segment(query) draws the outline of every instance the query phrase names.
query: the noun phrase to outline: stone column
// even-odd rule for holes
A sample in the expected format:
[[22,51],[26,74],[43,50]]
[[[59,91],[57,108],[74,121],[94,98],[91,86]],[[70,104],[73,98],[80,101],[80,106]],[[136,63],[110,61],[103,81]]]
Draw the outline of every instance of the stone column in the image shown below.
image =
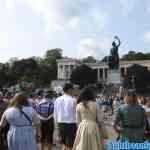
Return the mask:
[[103,81],[105,81],[105,68],[103,68]]
[[63,65],[62,65],[60,73],[61,79],[63,79]]
[[100,80],[100,68],[98,68],[97,79],[99,82]]
[[65,66],[66,65],[63,65],[62,70],[62,79],[66,79]]
[[57,76],[58,79],[61,79],[61,69],[60,65],[58,65],[58,69]]
[[69,75],[68,79],[70,79],[71,73],[71,66],[70,64],[68,69],[69,71]]
[[58,70],[58,79],[62,79],[62,72],[61,74],[62,70],[61,65],[59,65]]
[[124,70],[124,74],[126,77],[127,73],[127,67],[125,67]]
[[60,77],[60,65],[58,63],[57,70],[58,68],[57,73],[57,78],[59,81]]
[[105,78],[107,81],[108,77],[108,70],[109,69],[105,68],[106,73],[105,76],[106,74]]

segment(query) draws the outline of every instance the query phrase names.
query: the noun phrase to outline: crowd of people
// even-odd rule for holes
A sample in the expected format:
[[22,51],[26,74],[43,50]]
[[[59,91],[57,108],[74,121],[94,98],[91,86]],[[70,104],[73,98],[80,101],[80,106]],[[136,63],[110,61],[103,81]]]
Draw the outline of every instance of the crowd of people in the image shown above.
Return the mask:
[[[70,83],[66,83],[63,88],[63,94],[58,96],[57,96],[51,91],[42,92],[30,94],[23,92],[16,93],[15,95],[4,96],[2,92],[0,95],[0,150],[44,150],[46,146],[49,150],[53,150],[54,138],[54,132],[56,128],[59,131],[57,136],[59,140],[61,150],[106,150],[107,148],[106,139],[110,138],[104,121],[105,112],[112,112],[109,114],[113,115],[113,127],[116,132],[118,136],[116,140],[122,141],[122,142],[126,141],[134,143],[141,143],[147,140],[150,140],[150,97],[141,97],[136,95],[134,91],[128,91],[125,97],[111,96],[98,95],[90,85],[80,90],[76,88]],[[2,136],[2,132],[6,134],[5,136]],[[5,129],[6,133],[4,131]]]

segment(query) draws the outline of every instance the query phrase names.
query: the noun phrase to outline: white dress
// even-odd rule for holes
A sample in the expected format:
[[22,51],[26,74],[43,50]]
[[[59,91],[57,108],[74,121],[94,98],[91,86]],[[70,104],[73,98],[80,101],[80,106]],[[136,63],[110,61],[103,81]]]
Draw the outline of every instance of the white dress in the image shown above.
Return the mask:
[[[34,134],[34,130],[32,126],[32,125],[20,111],[20,110],[14,107],[10,107],[12,108],[9,108],[5,111],[1,120],[1,124],[3,122],[4,118],[5,115],[8,122],[9,122],[10,126],[7,136],[7,138],[8,146],[9,150],[37,150],[36,142]],[[35,113],[34,109],[31,107],[23,107],[23,109],[22,109],[26,115],[27,115],[30,119],[32,122],[35,114]]]

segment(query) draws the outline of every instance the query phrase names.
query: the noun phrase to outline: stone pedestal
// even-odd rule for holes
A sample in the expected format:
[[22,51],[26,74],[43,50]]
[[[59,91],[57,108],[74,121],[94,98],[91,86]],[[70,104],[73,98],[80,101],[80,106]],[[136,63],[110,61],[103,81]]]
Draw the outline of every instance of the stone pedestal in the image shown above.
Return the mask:
[[121,84],[121,73],[119,69],[115,70],[108,70],[108,78],[107,83],[110,84],[118,84],[116,85]]

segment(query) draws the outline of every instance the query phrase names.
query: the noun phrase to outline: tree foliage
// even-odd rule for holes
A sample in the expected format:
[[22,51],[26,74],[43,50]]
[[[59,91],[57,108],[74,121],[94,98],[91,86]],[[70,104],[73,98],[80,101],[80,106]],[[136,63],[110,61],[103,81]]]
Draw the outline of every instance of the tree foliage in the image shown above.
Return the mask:
[[92,56],[89,56],[85,58],[81,61],[84,63],[96,63],[96,59]]
[[96,83],[96,72],[91,68],[86,65],[82,65],[80,66],[79,66],[72,71],[71,75],[70,80],[72,83],[80,85],[80,87],[84,87],[84,86],[89,84]]
[[135,60],[150,60],[150,53],[146,53],[131,51],[129,51],[128,54],[124,55],[122,58],[122,60],[130,61]]
[[138,90],[145,89],[149,86],[150,86],[150,73],[147,69],[146,67],[136,64],[132,65],[129,69],[128,67],[127,73],[127,76],[125,77],[124,86],[128,88],[134,88]]
[[100,61],[103,62],[108,62],[108,56],[106,56]]
[[57,48],[55,49],[47,50],[47,51],[43,59],[43,63],[47,65],[55,65],[57,63],[56,60],[62,58],[62,49]]
[[1,87],[5,86],[9,86],[17,83],[18,81],[19,80],[24,81],[33,82],[35,85],[40,86],[50,85],[50,82],[55,79],[57,78],[57,61],[55,60],[62,58],[62,50],[60,49],[51,49],[53,50],[48,50],[45,55],[44,58],[38,57],[34,57],[18,60],[20,59],[14,58],[10,59],[8,63],[4,64],[0,64],[0,83]]
[[36,73],[37,67],[38,69],[38,65],[37,63],[34,59],[30,58],[26,59],[24,59],[17,61],[14,62],[10,69],[11,72],[16,78],[17,79],[19,80],[24,77],[26,80],[31,81],[32,81],[32,80],[34,77]]

